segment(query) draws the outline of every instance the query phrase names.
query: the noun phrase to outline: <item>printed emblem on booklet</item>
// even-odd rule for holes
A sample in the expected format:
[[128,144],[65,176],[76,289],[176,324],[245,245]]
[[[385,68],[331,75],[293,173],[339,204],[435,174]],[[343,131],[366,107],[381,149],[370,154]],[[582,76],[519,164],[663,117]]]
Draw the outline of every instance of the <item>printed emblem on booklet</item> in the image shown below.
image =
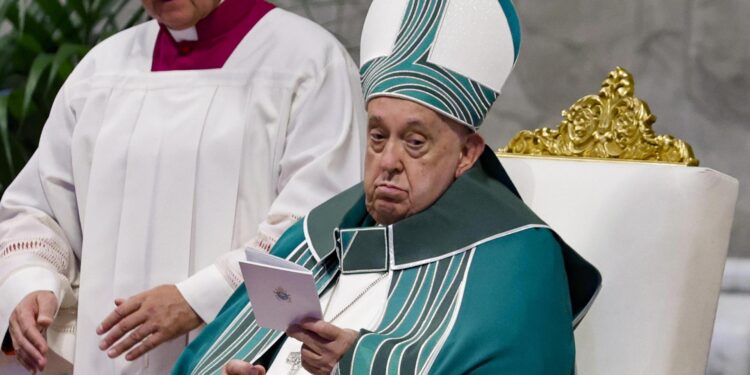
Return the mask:
[[305,318],[322,319],[322,312],[313,276],[311,271],[290,261],[259,251],[251,249],[245,249],[246,261],[239,262],[250,302],[259,326],[279,330],[285,330],[291,325],[296,324]]
[[279,287],[274,290],[274,293],[276,297],[276,298],[282,301],[288,302],[291,303],[291,296],[284,288],[280,287]]

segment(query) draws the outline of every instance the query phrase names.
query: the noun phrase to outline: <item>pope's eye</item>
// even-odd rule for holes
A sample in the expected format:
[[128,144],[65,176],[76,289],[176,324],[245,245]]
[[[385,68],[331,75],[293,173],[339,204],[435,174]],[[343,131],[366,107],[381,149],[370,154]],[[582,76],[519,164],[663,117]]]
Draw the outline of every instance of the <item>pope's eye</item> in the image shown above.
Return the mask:
[[406,142],[408,146],[414,148],[418,148],[424,145],[425,141],[422,137],[417,136],[413,136],[406,139]]
[[372,129],[368,134],[368,140],[369,148],[375,152],[379,152],[383,150],[387,141],[387,137],[381,130],[377,129]]
[[369,137],[371,141],[378,142],[383,141],[385,138],[385,136],[381,133],[377,131],[373,131],[372,133],[371,131]]

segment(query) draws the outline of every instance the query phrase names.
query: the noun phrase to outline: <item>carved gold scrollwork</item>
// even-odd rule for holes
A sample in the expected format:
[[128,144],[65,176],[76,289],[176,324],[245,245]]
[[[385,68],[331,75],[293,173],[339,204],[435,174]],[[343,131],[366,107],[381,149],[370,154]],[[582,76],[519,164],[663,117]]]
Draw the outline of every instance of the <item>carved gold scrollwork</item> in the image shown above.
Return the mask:
[[614,71],[610,72],[597,95],[589,95],[580,99],[567,110],[562,112],[563,120],[556,129],[545,128],[521,131],[511,140],[505,148],[498,150],[498,155],[507,156],[513,155],[559,157],[572,157],[669,163],[696,166],[700,163],[695,157],[689,144],[670,135],[656,135],[652,128],[656,118],[650,111],[647,103],[634,96],[634,81],[632,75],[623,68],[617,67]]

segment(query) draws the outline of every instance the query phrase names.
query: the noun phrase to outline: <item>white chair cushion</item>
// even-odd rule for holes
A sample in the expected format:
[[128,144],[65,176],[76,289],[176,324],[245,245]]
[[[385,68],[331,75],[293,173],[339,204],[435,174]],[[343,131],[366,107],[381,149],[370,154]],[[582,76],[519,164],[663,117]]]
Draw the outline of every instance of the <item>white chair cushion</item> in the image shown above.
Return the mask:
[[578,373],[583,375],[704,374],[738,189],[738,182],[733,178],[707,168],[638,163],[585,161],[536,158],[500,158],[525,201],[575,249],[599,269],[603,277],[602,290],[590,311],[576,331]]

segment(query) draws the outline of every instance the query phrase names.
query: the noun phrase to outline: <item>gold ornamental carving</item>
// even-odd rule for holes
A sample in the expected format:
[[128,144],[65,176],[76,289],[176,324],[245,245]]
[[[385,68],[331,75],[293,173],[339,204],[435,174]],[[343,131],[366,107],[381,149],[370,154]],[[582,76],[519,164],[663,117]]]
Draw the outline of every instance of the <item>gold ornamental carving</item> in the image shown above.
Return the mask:
[[699,164],[689,144],[670,135],[656,135],[652,127],[656,119],[645,102],[634,96],[634,80],[631,74],[623,68],[617,67],[614,71],[610,72],[597,95],[589,95],[580,99],[567,110],[562,112],[563,120],[556,129],[546,128],[520,131],[505,147],[497,151],[499,156],[514,156],[575,157],[582,158],[666,163],[695,166]]

